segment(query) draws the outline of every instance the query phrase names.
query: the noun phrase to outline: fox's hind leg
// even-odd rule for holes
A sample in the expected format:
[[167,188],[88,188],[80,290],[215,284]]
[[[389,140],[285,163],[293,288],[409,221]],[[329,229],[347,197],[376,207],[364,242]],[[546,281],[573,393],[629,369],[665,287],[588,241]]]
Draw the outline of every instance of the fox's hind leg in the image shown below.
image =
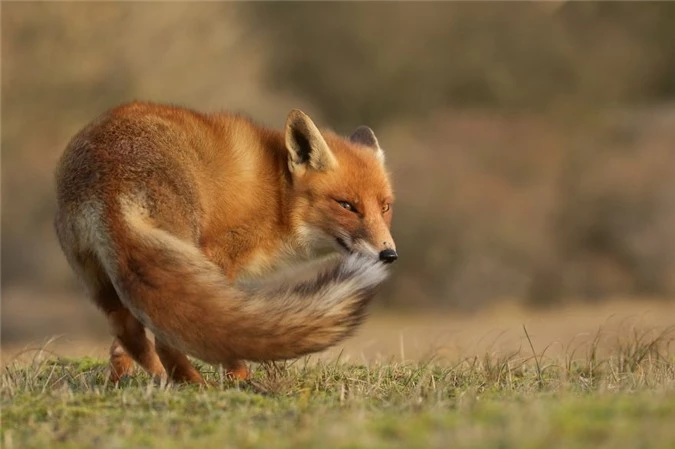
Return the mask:
[[106,316],[114,339],[110,349],[111,380],[117,381],[123,376],[131,374],[134,361],[141,365],[147,372],[154,376],[165,376],[165,371],[152,343],[146,336],[144,327],[122,303],[100,259],[100,251],[93,250],[102,242],[97,218],[100,214],[97,205],[92,203],[77,215],[68,210],[60,210],[57,214],[54,223],[59,242],[70,265],[86,287],[90,298]]
[[[160,339],[156,339],[156,350],[168,374],[174,381],[181,382],[187,382],[203,384],[207,383],[199,372],[182,352],[164,342]],[[248,378],[249,372],[245,364],[240,361],[224,364],[226,375],[237,379],[244,380]]]
[[118,338],[114,338],[109,351],[110,359],[110,380],[113,382],[118,382],[122,377],[133,375],[134,363],[132,358],[127,354]]
[[96,263],[91,260],[81,264],[83,268],[83,278],[86,283],[92,299],[95,303],[106,315],[114,339],[110,349],[111,381],[118,381],[121,377],[131,374],[133,370],[132,359],[142,366],[148,373],[154,376],[161,376],[165,374],[162,365],[151,341],[147,337],[143,326],[122,304],[113,286]]
[[[113,333],[120,345],[129,356],[146,370],[150,375],[160,377],[165,375],[164,369],[152,342],[147,338],[143,325],[123,306],[115,310],[109,311],[107,314],[109,324]],[[128,361],[116,348],[111,348],[111,366],[116,369],[121,368],[123,369],[129,365]],[[115,349],[117,353],[113,353],[112,349]]]
[[178,382],[186,382],[202,384],[206,383],[199,371],[194,367],[185,354],[157,337],[155,338],[156,350],[163,365],[170,378]]

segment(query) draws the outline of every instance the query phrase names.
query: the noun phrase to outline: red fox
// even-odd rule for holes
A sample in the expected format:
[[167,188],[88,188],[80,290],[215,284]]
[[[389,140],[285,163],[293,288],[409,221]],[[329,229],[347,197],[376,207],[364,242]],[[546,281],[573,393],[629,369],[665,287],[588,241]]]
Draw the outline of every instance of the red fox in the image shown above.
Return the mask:
[[[289,359],[326,349],[350,335],[363,320],[366,307],[388,272],[386,265],[398,257],[390,231],[393,194],[382,151],[373,130],[361,125],[348,139],[318,128],[306,114],[296,109],[289,112],[283,132],[262,127],[245,116],[222,113],[206,114],[180,107],[136,102],[112,109],[90,123],[70,141],[56,168],[57,209],[54,228],[70,266],[84,283],[90,297],[107,317],[114,339],[110,351],[112,380],[131,374],[135,361],[153,376],[169,376],[172,380],[205,383],[186,355],[225,367],[229,375],[243,379],[250,375],[244,361],[268,361]],[[311,262],[286,274],[283,267],[304,258]],[[336,249],[331,258],[311,259],[326,248]],[[154,334],[154,344],[145,336],[146,327]]]

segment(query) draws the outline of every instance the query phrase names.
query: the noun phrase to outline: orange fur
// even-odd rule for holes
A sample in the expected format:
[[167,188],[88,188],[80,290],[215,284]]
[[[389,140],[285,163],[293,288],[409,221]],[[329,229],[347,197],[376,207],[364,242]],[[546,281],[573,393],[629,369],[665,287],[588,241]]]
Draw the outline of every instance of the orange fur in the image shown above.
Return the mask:
[[[382,151],[371,129],[361,127],[348,139],[325,130],[320,131],[304,113],[296,110],[290,112],[283,132],[261,127],[242,115],[204,114],[178,107],[136,102],[115,108],[92,122],[72,139],[62,157],[56,172],[58,206],[55,223],[58,238],[71,266],[86,285],[92,299],[108,317],[115,339],[111,351],[112,378],[131,373],[130,356],[153,375],[169,375],[176,380],[204,382],[184,354],[224,365],[232,376],[243,378],[248,374],[241,360],[260,361],[286,359],[325,349],[349,335],[364,318],[365,308],[387,272],[378,258],[385,249],[395,258],[395,246],[390,233],[392,193]],[[325,244],[349,254],[311,263],[274,277],[272,271],[299,259],[306,259]],[[145,338],[144,327],[155,334],[155,346]]]

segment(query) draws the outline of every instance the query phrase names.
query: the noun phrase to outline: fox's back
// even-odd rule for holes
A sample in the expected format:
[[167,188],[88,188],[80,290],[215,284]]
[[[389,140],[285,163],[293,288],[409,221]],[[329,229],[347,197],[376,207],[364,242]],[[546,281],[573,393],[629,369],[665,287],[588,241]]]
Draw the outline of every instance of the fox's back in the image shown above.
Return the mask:
[[166,107],[162,108],[140,103],[134,103],[111,110],[88,125],[70,141],[57,167],[56,175],[58,208],[57,222],[79,214],[83,207],[111,210],[123,197],[142,196],[147,199],[147,206],[154,219],[171,227],[174,216],[182,216],[193,222],[198,211],[199,197],[196,187],[194,174],[199,162],[197,147],[199,140],[208,141],[208,138],[194,137],[208,132],[208,122],[200,123],[198,114]]
[[194,241],[240,227],[242,223],[257,223],[261,231],[269,226],[267,214],[279,207],[280,169],[283,165],[283,140],[280,134],[254,124],[246,117],[228,114],[203,114],[184,108],[144,103],[131,103],[111,110],[89,124],[70,141],[59,163],[56,173],[58,207],[56,219],[57,231],[70,242],[79,240],[77,223],[94,210],[100,211],[95,214],[104,226],[113,226],[121,204],[125,201],[142,202],[147,214],[156,225],[183,238]]

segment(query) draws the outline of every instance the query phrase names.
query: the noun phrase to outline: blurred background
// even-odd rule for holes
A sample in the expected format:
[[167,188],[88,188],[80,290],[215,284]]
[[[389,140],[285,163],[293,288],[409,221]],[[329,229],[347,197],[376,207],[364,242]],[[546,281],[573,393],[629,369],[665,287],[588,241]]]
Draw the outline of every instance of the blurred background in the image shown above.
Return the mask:
[[[2,3],[2,347],[34,342],[58,333],[68,338],[104,338],[108,334],[103,318],[85,298],[60,251],[51,224],[55,206],[53,168],[71,136],[105,109],[135,99],[175,103],[207,111],[223,109],[245,112],[264,124],[281,128],[290,108],[302,108],[320,124],[346,135],[361,123],[373,128],[386,152],[397,195],[393,233],[401,256],[381,296],[373,320],[405,312],[406,316],[432,316],[438,326],[458,329],[466,316],[480,323],[481,316],[540,316],[542,331],[562,316],[560,310],[581,310],[569,322],[594,313],[601,319],[620,310],[639,315],[647,307],[654,311],[654,322],[675,324],[675,3],[565,2],[502,3]],[[383,329],[398,331],[406,326],[374,322]],[[432,318],[418,320],[422,334]]]

